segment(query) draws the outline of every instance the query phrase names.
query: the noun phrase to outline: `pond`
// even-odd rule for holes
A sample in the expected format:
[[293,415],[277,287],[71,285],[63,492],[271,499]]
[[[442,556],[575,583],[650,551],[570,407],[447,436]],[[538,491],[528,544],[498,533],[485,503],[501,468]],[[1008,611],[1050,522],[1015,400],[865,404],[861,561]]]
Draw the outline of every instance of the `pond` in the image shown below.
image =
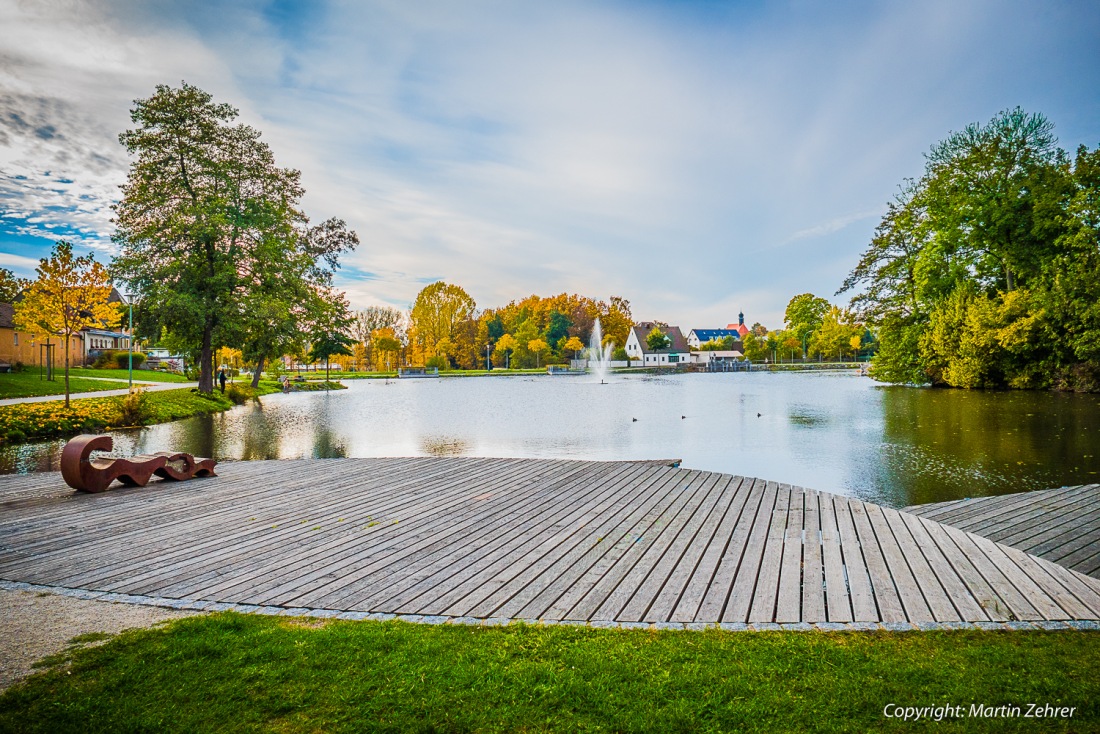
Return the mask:
[[[1026,392],[984,392],[884,386],[852,373],[755,373],[612,376],[605,385],[588,376],[525,376],[387,380],[349,380],[347,391],[274,394],[230,411],[142,429],[112,432],[120,455],[175,449],[224,460],[318,457],[435,456],[550,457],[584,459],[681,459],[684,467],[755,476],[838,493],[894,507],[914,504],[1097,482],[1100,469],[1100,396]],[[0,449],[0,473],[56,470],[63,440]]]

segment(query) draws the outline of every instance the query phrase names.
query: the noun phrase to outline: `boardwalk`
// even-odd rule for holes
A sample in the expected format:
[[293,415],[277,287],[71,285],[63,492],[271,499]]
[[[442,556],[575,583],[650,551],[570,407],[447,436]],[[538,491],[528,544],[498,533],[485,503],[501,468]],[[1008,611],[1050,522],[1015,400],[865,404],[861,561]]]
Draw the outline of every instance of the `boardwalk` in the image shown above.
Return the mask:
[[595,462],[520,459],[408,458],[235,462],[219,466],[220,478],[115,489],[100,495],[76,494],[55,474],[0,478],[0,579],[154,597],[317,609],[463,617],[632,622],[761,623],[885,622],[933,623],[1100,619],[1100,582],[1010,547],[932,520],[838,496],[757,479],[668,467],[652,462]]
[[964,530],[1100,579],[1100,485],[1093,484],[1041,491],[913,506],[904,511]]

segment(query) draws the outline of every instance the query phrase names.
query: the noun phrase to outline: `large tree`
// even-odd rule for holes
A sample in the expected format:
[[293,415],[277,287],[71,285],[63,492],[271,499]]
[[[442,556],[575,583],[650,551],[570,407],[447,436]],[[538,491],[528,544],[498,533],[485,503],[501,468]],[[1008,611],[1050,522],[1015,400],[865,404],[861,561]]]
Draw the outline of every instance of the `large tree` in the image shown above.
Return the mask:
[[1099,198],[1094,152],[1081,148],[1074,163],[1055,144],[1052,124],[1042,116],[1017,109],[1001,112],[985,125],[971,125],[931,148],[922,178],[907,183],[887,211],[864,255],[838,292],[855,291],[851,304],[859,316],[878,328],[879,347],[871,374],[880,380],[966,387],[1035,387],[1053,385],[1082,389],[1100,389],[1100,354],[1085,345],[1100,343],[1098,250],[1096,204]]
[[410,329],[415,336],[416,346],[425,358],[436,356],[437,344],[444,339],[453,341],[458,324],[474,317],[476,303],[461,287],[440,281],[427,286],[418,293],[410,312]]
[[302,195],[299,171],[277,167],[271,149],[260,140],[260,132],[244,124],[232,124],[238,111],[185,82],[179,89],[160,85],[151,98],[137,101],[130,115],[136,127],[121,134],[120,141],[134,158],[119,202],[115,208],[119,253],[112,265],[114,272],[143,297],[151,316],[181,339],[196,345],[200,363],[199,390],[209,393],[213,390],[212,354],[218,340],[245,340],[266,328],[276,342],[284,338],[288,321],[297,317],[286,313],[302,287],[327,285],[326,274],[336,267],[339,254],[357,245],[357,237],[336,219],[311,230],[298,202]]
[[53,249],[49,258],[43,258],[36,269],[37,279],[25,291],[15,307],[14,322],[15,329],[48,339],[54,335],[62,337],[64,358],[65,408],[69,408],[70,392],[69,371],[71,338],[87,327],[113,327],[119,325],[120,311],[108,302],[111,286],[106,268],[95,260],[92,255],[74,256],[71,243],[59,241]]
[[803,358],[806,358],[806,348],[808,340],[819,329],[831,305],[826,300],[809,293],[794,296],[788,304],[785,313],[785,322],[787,330],[796,338],[802,341],[803,347]]

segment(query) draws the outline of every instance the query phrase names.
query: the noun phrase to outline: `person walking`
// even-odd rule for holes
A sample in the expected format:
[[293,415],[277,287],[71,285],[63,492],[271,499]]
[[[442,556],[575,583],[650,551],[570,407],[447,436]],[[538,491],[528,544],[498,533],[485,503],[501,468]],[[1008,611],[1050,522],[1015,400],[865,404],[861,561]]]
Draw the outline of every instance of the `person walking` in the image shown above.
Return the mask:
[[225,393],[227,377],[224,369],[220,369],[217,378],[220,384],[221,391],[223,394]]

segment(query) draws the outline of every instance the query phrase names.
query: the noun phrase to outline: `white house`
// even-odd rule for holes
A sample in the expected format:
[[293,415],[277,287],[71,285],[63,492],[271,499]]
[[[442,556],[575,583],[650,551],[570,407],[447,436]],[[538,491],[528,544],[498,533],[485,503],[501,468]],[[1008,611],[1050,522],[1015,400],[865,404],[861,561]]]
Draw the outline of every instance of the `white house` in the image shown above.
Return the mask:
[[[639,322],[631,329],[627,340],[626,349],[628,356],[636,366],[668,366],[687,362],[690,357],[690,349],[679,327],[659,325],[653,322]],[[671,340],[668,348],[660,350],[650,350],[647,344],[647,338],[654,328],[658,328]]]

